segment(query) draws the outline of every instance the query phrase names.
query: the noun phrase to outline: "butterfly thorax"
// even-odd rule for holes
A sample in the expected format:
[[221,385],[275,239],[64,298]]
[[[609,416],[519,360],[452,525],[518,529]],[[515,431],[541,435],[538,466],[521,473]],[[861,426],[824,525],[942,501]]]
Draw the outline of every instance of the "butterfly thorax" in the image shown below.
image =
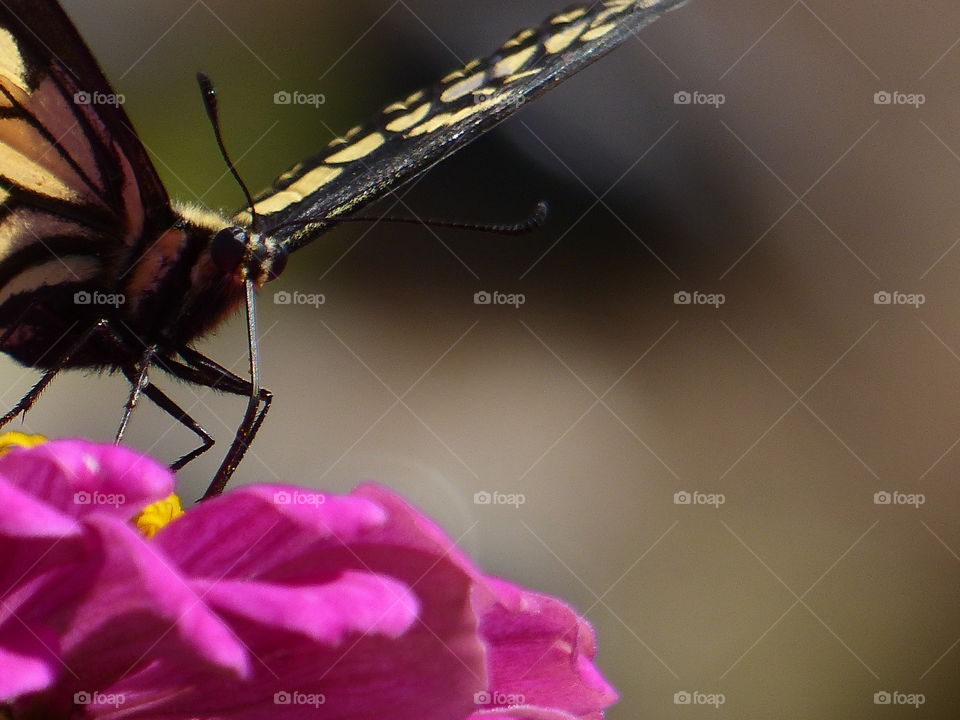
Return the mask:
[[240,305],[244,297],[246,280],[250,279],[256,289],[278,276],[286,264],[286,252],[278,242],[218,213],[186,205],[176,205],[177,223],[160,235],[135,264],[123,289],[126,300],[122,309],[125,320],[139,333],[144,344],[155,345],[162,351],[174,351],[193,342],[215,328]]

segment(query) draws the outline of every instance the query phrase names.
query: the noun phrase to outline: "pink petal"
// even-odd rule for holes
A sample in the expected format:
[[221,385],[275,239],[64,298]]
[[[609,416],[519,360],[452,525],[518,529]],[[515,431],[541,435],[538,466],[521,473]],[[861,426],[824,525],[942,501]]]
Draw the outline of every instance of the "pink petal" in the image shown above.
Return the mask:
[[416,620],[418,608],[417,599],[405,586],[389,578],[364,572],[346,571],[338,579],[316,586],[278,586],[249,581],[196,582],[194,587],[210,606],[218,610],[272,627],[304,634],[327,645],[340,645],[348,634],[353,633],[399,637]]
[[56,650],[59,644],[54,634],[48,632],[36,633],[29,631],[14,618],[0,628],[0,691],[0,702],[8,702],[19,696],[45,689],[53,683],[61,667],[57,659]]
[[[329,546],[340,547],[376,531],[385,521],[386,513],[374,503],[358,498],[330,496],[307,490],[277,486],[243,487],[218,498],[201,503],[175,522],[164,528],[155,538],[157,545],[175,558],[184,572],[193,576],[223,579],[257,576],[263,578],[272,570],[293,561],[302,565],[301,556],[308,549]],[[303,500],[313,499],[313,502],[283,503],[276,500],[295,496]]]
[[148,504],[168,496],[174,489],[173,477],[169,470],[152,459],[128,449],[111,445],[100,445],[78,440],[56,440],[31,448],[17,449],[0,458],[0,475],[24,491],[34,495],[65,514],[78,517],[94,513],[104,513],[127,520]]
[[0,477],[0,506],[3,510],[0,514],[0,535],[19,537],[42,537],[55,538],[80,535],[81,529],[74,518],[53,508],[50,504],[32,494],[19,488]]
[[77,609],[72,625],[62,638],[68,662],[81,675],[79,689],[101,688],[149,658],[175,657],[181,665],[197,664],[242,676],[249,672],[249,658],[224,621],[216,616],[176,570],[173,563],[126,524],[105,516],[88,518],[87,524],[101,543],[104,561],[87,599]]
[[490,581],[498,593],[499,601],[487,609],[482,616],[480,630],[490,649],[491,690],[509,695],[523,695],[527,704],[539,707],[562,709],[579,717],[588,716],[614,703],[618,696],[591,662],[597,650],[592,628],[568,606],[555,598],[525,591],[504,581]]

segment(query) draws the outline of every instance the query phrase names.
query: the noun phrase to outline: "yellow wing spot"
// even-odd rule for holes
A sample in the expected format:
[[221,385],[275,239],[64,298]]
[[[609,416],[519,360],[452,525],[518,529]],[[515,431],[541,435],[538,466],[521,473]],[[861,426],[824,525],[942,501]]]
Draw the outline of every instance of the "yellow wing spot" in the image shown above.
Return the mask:
[[571,45],[586,28],[587,23],[585,21],[570,26],[550,36],[544,43],[544,47],[547,53],[554,54],[561,52]]
[[425,103],[409,113],[396,118],[385,126],[386,130],[393,132],[403,132],[424,120],[427,116],[431,107],[431,103]]
[[327,158],[325,162],[333,164],[346,163],[358,160],[366,156],[384,144],[386,139],[382,133],[374,132],[359,140]]
[[614,21],[607,24],[596,27],[589,30],[582,35],[580,39],[583,42],[590,42],[604,36],[614,29],[615,29],[617,25]]
[[465,72],[469,72],[473,70],[478,67],[481,63],[481,59],[472,60],[463,68]]
[[[594,28],[604,24],[612,17],[622,14],[632,5],[637,1],[635,0],[614,0],[605,4],[606,8],[595,17],[591,25]],[[647,3],[641,3],[641,8],[649,4]]]
[[478,72],[465,79],[450,86],[441,95],[441,101],[447,103],[452,102],[464,96],[473,92],[483,86],[486,76],[485,72]]
[[286,172],[279,176],[278,182],[281,182],[289,180],[296,176],[303,168],[303,163],[297,163],[296,165]]
[[344,136],[345,139],[351,139],[361,132],[363,128],[361,125],[356,125],[347,131]]
[[443,127],[457,125],[472,115],[478,113],[503,102],[513,94],[512,92],[505,92],[484,101],[463,108],[456,112],[448,112],[437,115],[414,127],[407,133],[406,137],[410,138],[433,132]]
[[570,11],[556,15],[550,20],[551,24],[566,24],[574,21],[584,16],[587,12],[586,8],[577,8]]
[[26,80],[26,70],[22,56],[15,40],[11,33],[6,28],[0,28],[0,76],[7,78],[17,86],[25,91],[29,90]]
[[522,31],[501,46],[505,49],[519,46],[525,41],[535,35],[535,31],[532,29],[527,29]]
[[[307,173],[301,178],[286,189],[276,192],[255,205],[256,212],[264,216],[284,209],[303,200],[305,196],[315,191],[336,178],[344,172],[343,168],[331,167],[322,165]],[[249,212],[245,212],[240,215],[249,221]]]
[[[325,165],[321,165],[307,173],[301,178],[284,190],[299,195],[301,200],[307,195],[311,193],[330,182],[343,173],[343,168],[332,167]],[[265,202],[270,202],[268,198]],[[258,210],[260,206],[258,203]]]
[[535,45],[508,56],[502,59],[495,64],[492,70],[492,76],[498,78],[514,75],[534,56],[538,49]]
[[465,76],[465,72],[462,70],[457,70],[450,73],[446,76],[442,78],[441,83],[446,84],[450,83]]
[[383,113],[388,114],[399,111],[405,111],[409,109],[408,105],[402,102],[396,102],[384,108]]
[[405,103],[409,107],[423,99],[425,95],[425,91],[421,90],[412,94],[406,98]]
[[531,76],[537,74],[541,72],[542,68],[532,68],[532,69],[519,73],[514,74],[504,78],[504,83],[512,83],[517,81],[523,78]]
[[79,197],[77,191],[66,184],[55,175],[6,143],[0,143],[0,167],[4,168],[7,180],[14,184],[50,198],[67,201],[76,201]]

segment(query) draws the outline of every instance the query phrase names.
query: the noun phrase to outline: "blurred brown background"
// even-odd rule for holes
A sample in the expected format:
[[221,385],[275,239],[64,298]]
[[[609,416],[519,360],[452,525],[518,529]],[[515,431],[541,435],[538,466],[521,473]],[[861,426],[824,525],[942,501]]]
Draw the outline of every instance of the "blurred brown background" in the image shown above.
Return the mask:
[[[960,464],[960,112],[960,9],[955,2],[691,1],[440,168],[380,212],[490,222],[519,220],[542,198],[554,212],[545,230],[521,239],[393,225],[337,229],[294,258],[288,273],[261,296],[263,375],[278,399],[235,483],[285,481],[344,491],[368,477],[396,488],[433,516],[489,571],[570,600],[599,631],[601,667],[623,695],[609,718],[955,718],[960,700],[960,535],[956,479]],[[192,77],[201,68],[219,84],[226,140],[253,190],[357,121],[560,8],[557,0],[288,2],[255,0],[72,1],[64,3],[117,87],[174,197],[230,209],[242,200],[219,159]],[[74,375],[58,380],[27,419],[29,429],[110,439],[127,393],[121,378]],[[242,414],[243,402],[160,380],[221,442],[181,475],[188,496],[196,496],[211,477]],[[128,441],[169,461],[193,446],[193,437],[147,406],[136,415]],[[246,367],[240,316],[200,348],[239,373]],[[7,405],[35,378],[5,359],[2,366]],[[273,94],[285,90],[326,95],[318,108],[274,105]],[[473,304],[479,290],[524,294],[521,308]],[[884,692],[923,695],[924,706],[876,707],[873,695]],[[324,294],[321,307],[274,304],[274,291]],[[676,704],[677,692],[723,693],[720,708]],[[475,492],[523,494],[522,506],[477,505]],[[875,492],[923,494],[920,506],[875,504]],[[723,305],[677,305],[677,292],[722,295]],[[722,94],[723,104],[675,104],[675,92]],[[676,504],[679,492],[722,495],[722,506]],[[889,305],[874,303],[877,292],[898,293]]]

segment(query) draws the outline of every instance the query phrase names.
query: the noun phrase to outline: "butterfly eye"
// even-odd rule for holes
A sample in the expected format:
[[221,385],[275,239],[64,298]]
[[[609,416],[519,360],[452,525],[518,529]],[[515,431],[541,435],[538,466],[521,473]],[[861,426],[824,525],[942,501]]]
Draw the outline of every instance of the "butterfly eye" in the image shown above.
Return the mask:
[[232,273],[241,265],[246,253],[248,236],[245,230],[235,227],[222,229],[214,236],[211,246],[211,255],[218,268],[223,272]]

